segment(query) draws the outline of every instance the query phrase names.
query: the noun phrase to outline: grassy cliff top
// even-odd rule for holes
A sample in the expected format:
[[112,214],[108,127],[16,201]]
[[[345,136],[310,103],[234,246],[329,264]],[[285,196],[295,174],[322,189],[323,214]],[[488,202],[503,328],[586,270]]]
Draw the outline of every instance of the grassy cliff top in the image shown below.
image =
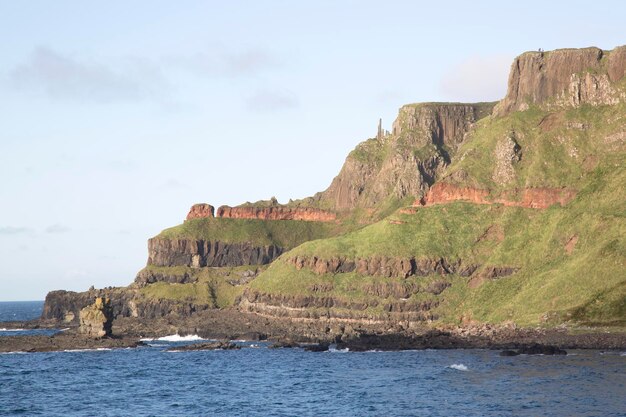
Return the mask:
[[342,226],[334,223],[284,220],[275,220],[268,221],[260,220],[218,218],[201,218],[188,220],[177,226],[163,230],[156,238],[175,239],[198,239],[230,243],[249,242],[259,245],[274,245],[284,248],[292,248],[308,240],[318,239],[336,235],[342,231]]

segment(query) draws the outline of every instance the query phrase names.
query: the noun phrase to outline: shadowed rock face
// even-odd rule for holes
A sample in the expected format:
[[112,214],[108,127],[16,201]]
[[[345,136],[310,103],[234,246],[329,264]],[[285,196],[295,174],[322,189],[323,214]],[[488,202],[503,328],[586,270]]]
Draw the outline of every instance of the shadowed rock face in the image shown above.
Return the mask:
[[515,111],[527,109],[530,104],[542,104],[553,98],[563,104],[577,106],[584,103],[597,104],[613,104],[619,100],[610,84],[619,81],[624,75],[626,68],[626,47],[622,46],[606,53],[598,48],[593,47],[581,49],[564,49],[547,52],[527,52],[516,58],[511,66],[506,97],[494,108],[494,115],[503,116]]
[[171,239],[153,238],[148,240],[148,248],[149,254],[148,265],[164,266],[215,267],[268,264],[283,252],[283,248],[274,245],[258,246],[246,242],[240,243],[223,243],[216,241],[185,239]]

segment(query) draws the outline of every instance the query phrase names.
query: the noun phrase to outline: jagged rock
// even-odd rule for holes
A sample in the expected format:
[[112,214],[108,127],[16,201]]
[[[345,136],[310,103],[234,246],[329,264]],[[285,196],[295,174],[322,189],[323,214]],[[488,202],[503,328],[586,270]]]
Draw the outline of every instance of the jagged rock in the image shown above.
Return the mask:
[[494,169],[493,180],[500,185],[505,185],[512,182],[515,178],[515,171],[513,165],[516,162],[520,161],[520,151],[521,149],[515,139],[514,133],[511,133],[497,143],[494,151],[496,164]]
[[[393,131],[390,136],[384,135],[384,141],[373,139],[362,143],[348,156],[339,174],[332,182],[328,189],[314,197],[337,210],[348,210],[357,207],[372,207],[391,196],[398,199],[422,194],[435,180],[441,171],[450,161],[449,151],[454,152],[464,140],[473,123],[489,113],[494,105],[489,103],[473,104],[427,103],[423,104],[402,106],[393,127]],[[413,151],[422,151],[417,154]]]
[[97,297],[92,305],[86,307],[80,310],[80,326],[79,331],[86,336],[94,338],[99,338],[111,336],[111,332],[113,319],[113,313],[109,298]]

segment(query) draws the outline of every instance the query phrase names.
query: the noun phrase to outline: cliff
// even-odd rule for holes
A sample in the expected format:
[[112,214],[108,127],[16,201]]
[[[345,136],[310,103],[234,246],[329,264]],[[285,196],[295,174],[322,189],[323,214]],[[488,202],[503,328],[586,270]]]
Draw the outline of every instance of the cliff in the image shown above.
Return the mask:
[[332,212],[311,207],[288,207],[282,206],[260,207],[248,206],[240,207],[220,206],[217,212],[217,217],[223,218],[242,219],[273,220],[296,220],[301,221],[330,222],[336,220],[336,214]]
[[327,189],[315,197],[322,206],[341,211],[357,208],[375,208],[390,200],[400,200],[408,196],[421,195],[435,182],[441,172],[449,163],[475,122],[489,114],[494,103],[459,104],[455,103],[426,103],[403,106],[393,124],[393,131],[359,144],[348,156],[339,174]]
[[605,104],[612,105],[624,99],[624,95],[612,86],[623,78],[626,67],[626,47],[622,46],[611,51],[604,51],[595,47],[580,49],[563,49],[547,52],[527,52],[515,58],[510,72],[506,97],[494,108],[494,115],[503,116],[515,111],[522,111],[534,104],[541,105],[551,101],[555,104],[579,106],[585,103],[595,105]]
[[575,323],[622,326],[626,301],[626,208],[626,154],[626,46],[608,52],[595,48],[522,53],[513,63],[506,97],[497,104],[425,103],[402,106],[390,133],[379,127],[376,137],[361,143],[349,154],[340,172],[325,191],[303,200],[280,206],[275,199],[233,207],[198,204],[192,206],[184,223],[164,230],[148,242],[148,263],[130,287],[81,293],[53,292],[47,297],[43,317],[76,322],[79,310],[99,296],[110,297],[115,317],[149,319],[163,317],[182,320],[219,308],[250,312],[259,316],[285,319],[299,327],[303,323],[374,323],[406,329],[425,324],[433,326],[473,322],[513,322],[531,326]]
[[217,241],[181,239],[167,239],[155,237],[148,240],[148,265],[172,267],[177,266],[187,266],[196,268],[207,267],[216,267],[267,264],[280,255],[284,249],[275,245],[268,245],[258,246],[248,242],[230,243],[224,243]]

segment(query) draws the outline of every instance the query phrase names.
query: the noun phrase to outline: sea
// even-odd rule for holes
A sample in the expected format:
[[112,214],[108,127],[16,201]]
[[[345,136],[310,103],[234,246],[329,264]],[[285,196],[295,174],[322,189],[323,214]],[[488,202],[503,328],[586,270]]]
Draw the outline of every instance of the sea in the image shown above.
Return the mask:
[[[333,349],[327,352],[309,352],[302,349],[269,349],[267,342],[238,341],[242,350],[167,352],[168,347],[197,342],[200,338],[196,336],[163,335],[159,338],[146,340],[147,346],[133,349],[67,351],[47,353],[0,353],[0,416],[369,416],[626,416],[626,352],[588,350],[570,351],[567,356],[534,356],[500,357],[498,351],[473,349],[404,351],[400,352],[352,352]],[[0,302],[0,319],[13,321],[36,318],[41,312],[42,302]],[[11,331],[0,330],[0,337],[11,337],[15,334],[28,334],[29,330]]]

